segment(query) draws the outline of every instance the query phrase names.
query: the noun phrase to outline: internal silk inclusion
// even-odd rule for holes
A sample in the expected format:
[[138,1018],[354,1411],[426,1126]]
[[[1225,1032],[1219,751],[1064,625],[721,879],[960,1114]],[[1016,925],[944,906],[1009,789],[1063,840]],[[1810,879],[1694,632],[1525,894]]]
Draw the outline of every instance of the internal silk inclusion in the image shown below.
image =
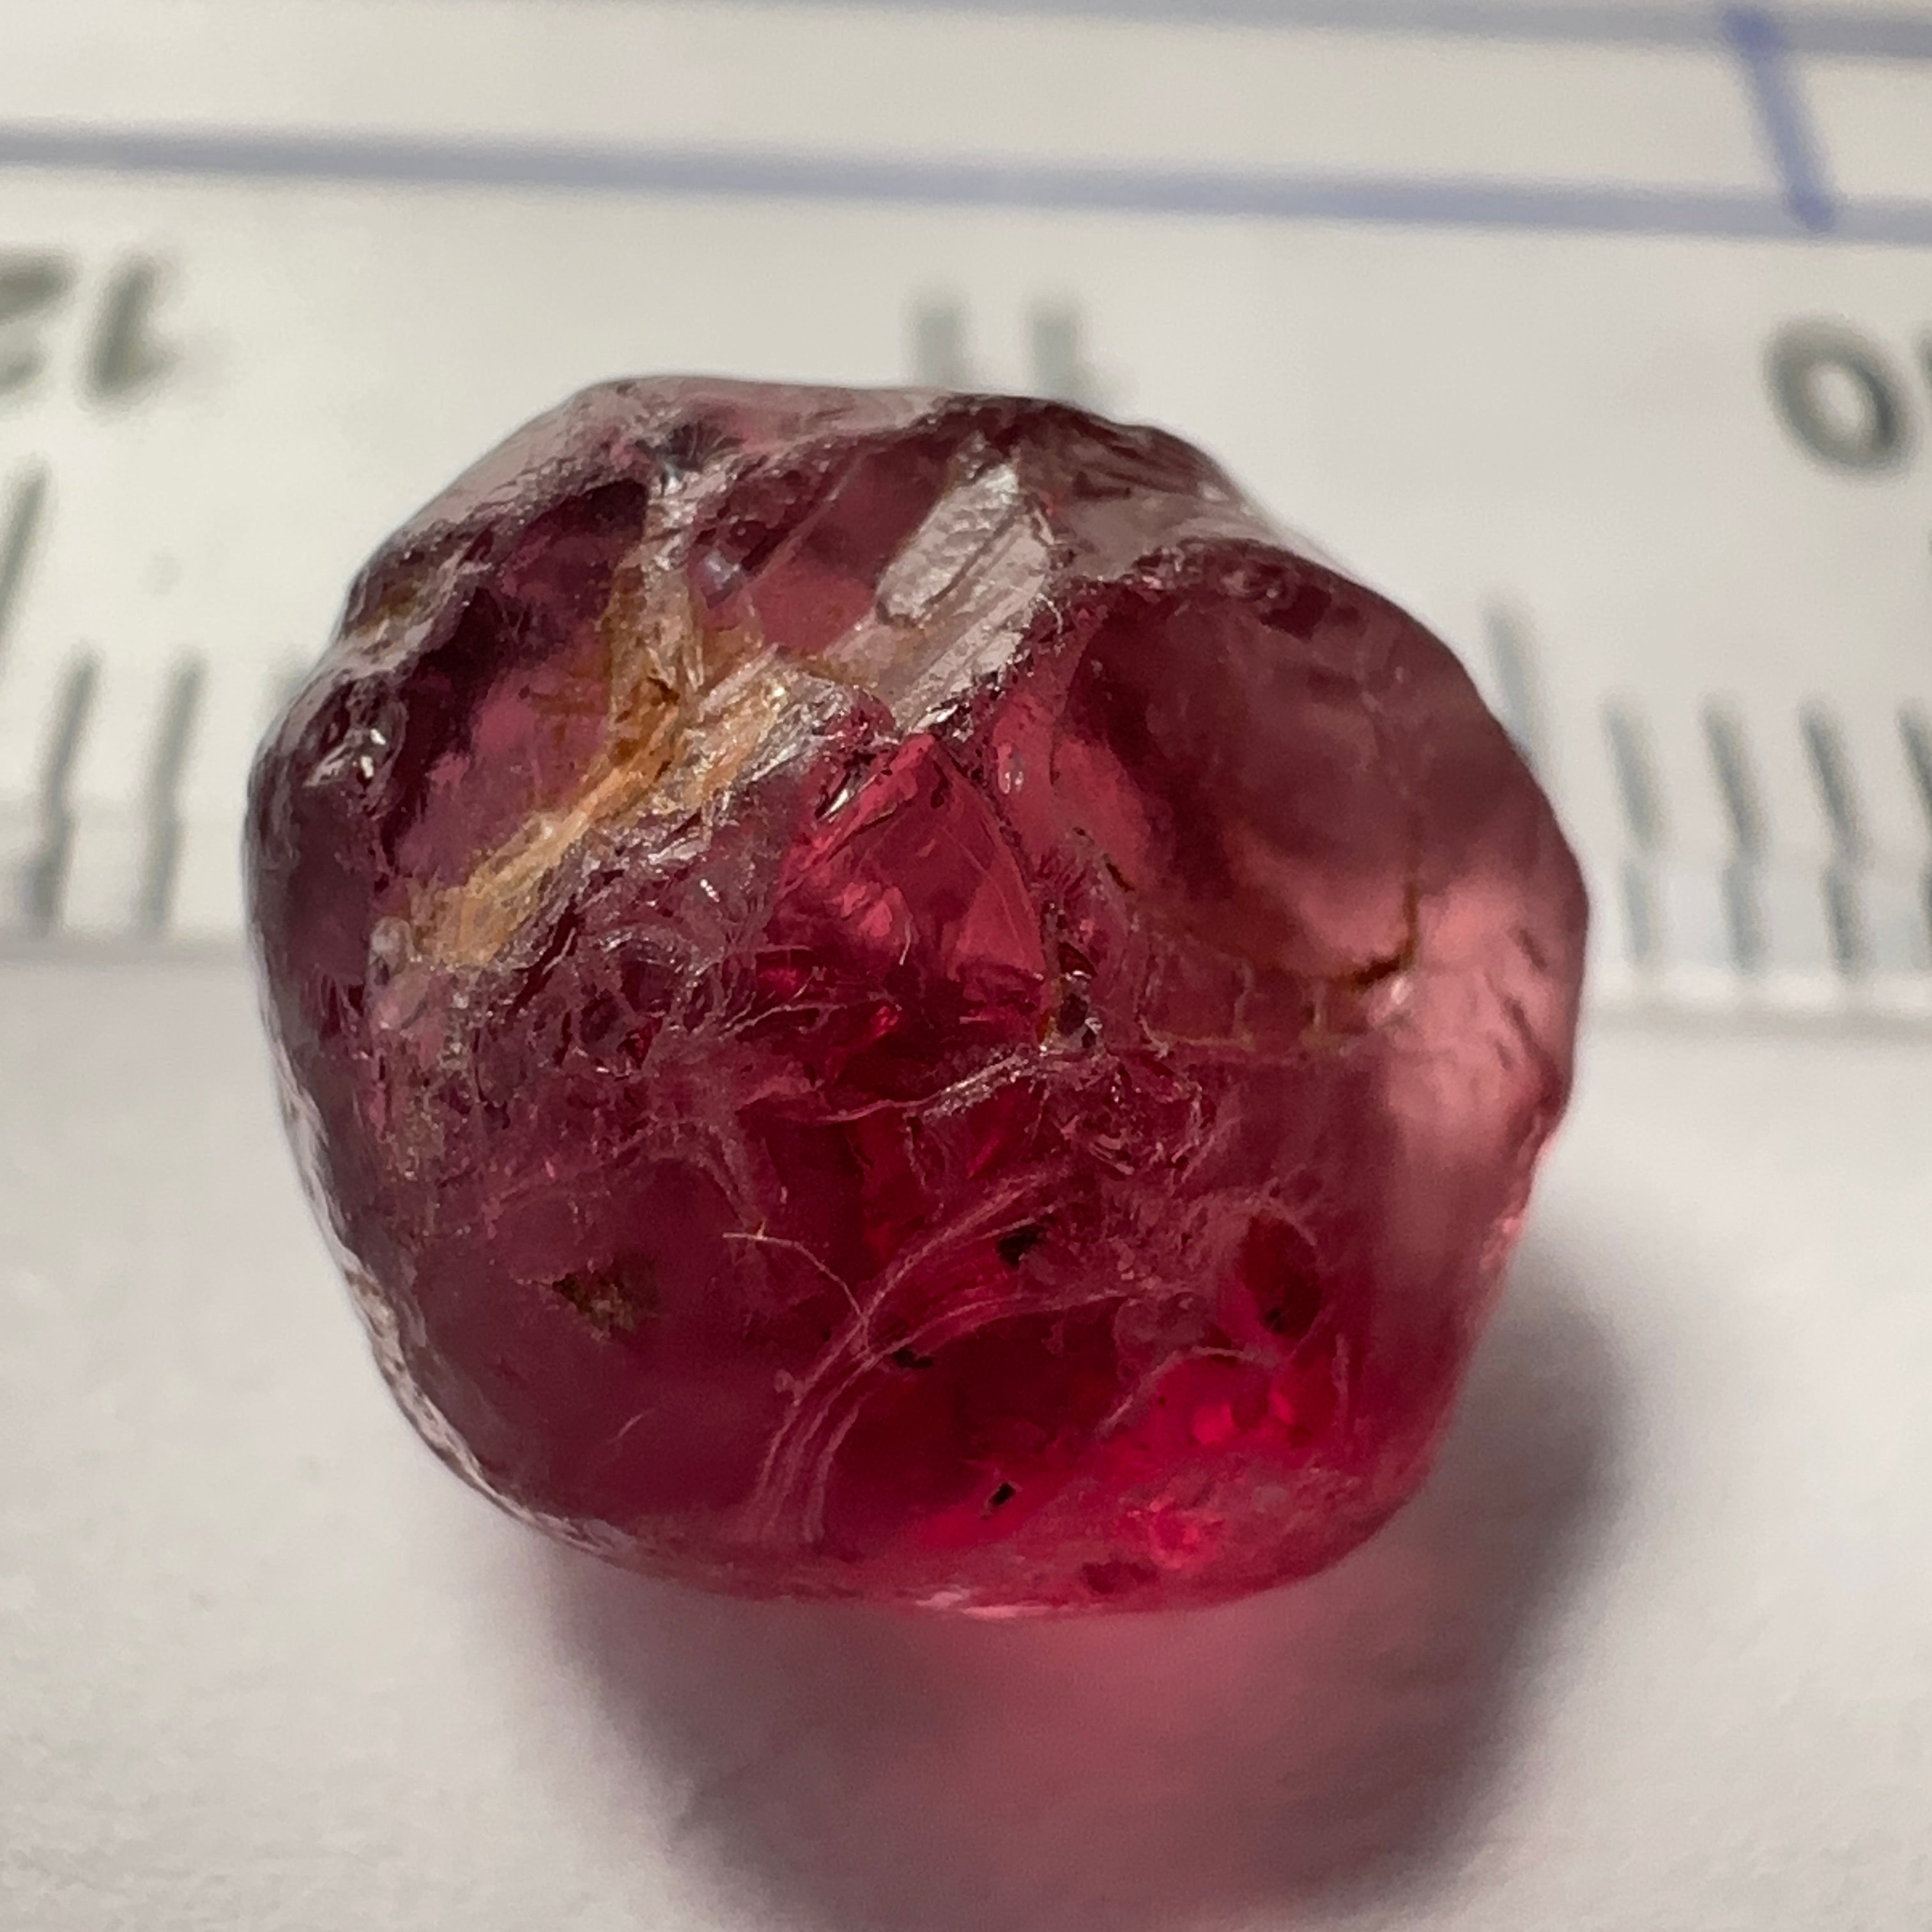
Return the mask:
[[248,827],[254,928],[288,1118],[309,1184],[403,1407],[446,1460],[516,1513],[608,1558],[716,1588],[998,1612],[1168,1606],[1222,1599],[1318,1569],[1365,1538],[1418,1486],[1519,1227],[1538,1156],[1567,1099],[1586,913],[1576,868],[1542,794],[1449,651],[1392,604],[1287,542],[1210,460],[1171,436],[1030,400],[666,379],[593,388],[511,438],[382,547],[353,589],[338,638],[260,755]]

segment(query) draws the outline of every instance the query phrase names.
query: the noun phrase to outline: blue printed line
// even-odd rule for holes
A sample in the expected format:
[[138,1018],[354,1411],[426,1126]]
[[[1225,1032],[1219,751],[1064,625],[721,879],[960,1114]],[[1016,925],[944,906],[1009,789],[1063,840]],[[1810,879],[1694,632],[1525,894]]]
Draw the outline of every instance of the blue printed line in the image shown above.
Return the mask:
[[1834,235],[1846,241],[1896,247],[1932,248],[1932,202],[1875,200],[1861,202],[1840,202]]
[[1726,40],[1738,57],[1767,148],[1781,182],[1786,203],[1796,221],[1814,232],[1823,233],[1832,228],[1837,213],[1820,154],[1789,67],[1786,44],[1779,21],[1755,6],[1734,5],[1726,8],[1723,18]]
[[[1791,196],[1750,190],[1190,170],[695,148],[469,142],[245,130],[100,129],[46,124],[0,126],[0,166],[237,180],[699,196],[1287,220],[1322,220],[1412,226],[1751,239],[1794,238],[1818,228]],[[1837,208],[1836,232],[1847,238],[1918,247],[1932,239],[1932,202],[1872,204]]]
[[[1316,28],[1399,36],[1436,34],[1510,39],[1552,44],[1599,44],[1722,50],[1730,44],[1721,11],[1692,6],[1575,4],[1575,0],[848,0],[881,12],[1089,19],[1214,27]],[[1793,53],[1932,62],[1932,15],[1810,9],[1777,17],[1786,46]]]
[[1318,28],[1389,36],[1436,35],[1518,38],[1553,44],[1599,43],[1711,47],[1721,45],[1722,35],[1714,14],[1691,8],[1666,5],[1580,4],[1556,0],[1384,0],[1384,4],[1360,4],[1358,0],[855,0],[874,11],[1000,17],[1078,19],[1200,28]]
[[1780,16],[1786,45],[1794,54],[1901,61],[1932,61],[1932,16],[1802,14]]

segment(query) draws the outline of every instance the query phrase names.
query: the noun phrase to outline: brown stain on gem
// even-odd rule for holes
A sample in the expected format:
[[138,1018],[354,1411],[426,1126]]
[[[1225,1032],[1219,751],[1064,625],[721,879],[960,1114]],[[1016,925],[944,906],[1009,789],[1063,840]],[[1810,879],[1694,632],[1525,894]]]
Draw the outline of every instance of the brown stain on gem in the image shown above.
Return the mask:
[[646,1262],[634,1259],[604,1270],[572,1272],[549,1284],[550,1288],[605,1338],[633,1335],[658,1309],[658,1294],[655,1270]]
[[620,568],[598,623],[610,664],[604,746],[566,800],[533,812],[509,838],[482,858],[460,884],[434,892],[413,910],[419,955],[440,966],[476,969],[489,964],[538,910],[546,884],[569,854],[592,832],[644,817],[679,822],[697,814],[727,790],[800,700],[799,676],[788,672],[755,628],[706,626],[681,573],[646,573],[635,557]]
[[[604,746],[567,800],[532,812],[513,835],[482,858],[460,884],[436,890],[411,908],[418,956],[438,967],[476,970],[490,964],[540,910],[546,883],[581,842],[597,831],[644,818],[673,824],[692,818],[724,795],[788,722],[812,709],[810,693],[844,690],[887,699],[946,644],[957,644],[991,619],[1009,646],[1018,633],[1010,614],[982,607],[973,592],[971,566],[994,545],[1040,538],[1030,520],[1017,514],[976,534],[977,547],[952,570],[917,620],[894,621],[878,608],[824,650],[804,657],[779,650],[764,634],[752,598],[733,598],[734,622],[708,623],[683,568],[648,569],[643,560],[662,540],[648,529],[614,577],[598,624],[610,668]],[[886,572],[933,545],[933,526],[950,500],[944,492],[929,517],[908,535]]]

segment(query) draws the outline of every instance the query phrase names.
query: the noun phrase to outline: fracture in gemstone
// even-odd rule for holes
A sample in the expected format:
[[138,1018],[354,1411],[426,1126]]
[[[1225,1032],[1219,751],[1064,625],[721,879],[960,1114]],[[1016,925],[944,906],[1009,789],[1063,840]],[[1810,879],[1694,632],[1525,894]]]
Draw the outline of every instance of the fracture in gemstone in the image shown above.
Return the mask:
[[446,1460],[511,1509],[610,1558],[719,1588],[883,1600],[992,1614],[1213,1601],[1317,1570],[1367,1536],[1421,1481],[1568,1095],[1586,914],[1578,872],[1545,798],[1450,652],[1393,604],[1283,539],[1210,461],[1175,438],[1045,402],[675,379],[601,386],[519,432],[387,543],[356,584],[338,636],[257,760],[248,832],[254,932],[289,1119],[308,1183],[400,1402]]

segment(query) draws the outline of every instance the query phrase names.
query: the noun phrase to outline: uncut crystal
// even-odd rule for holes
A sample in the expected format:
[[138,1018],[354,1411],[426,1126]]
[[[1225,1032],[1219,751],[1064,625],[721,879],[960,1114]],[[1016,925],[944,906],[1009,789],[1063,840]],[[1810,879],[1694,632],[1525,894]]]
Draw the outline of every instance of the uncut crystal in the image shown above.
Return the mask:
[[985,1612],[1210,1601],[1314,1570],[1368,1535],[1420,1482],[1568,1093],[1586,912],[1576,868],[1542,794],[1449,651],[1385,600],[1287,544],[1212,463],[1171,436],[1028,400],[666,379],[593,388],[512,437],[386,544],[356,583],[336,640],[262,751],[252,782],[248,845],[254,928],[288,1116],[308,1181],[400,1401],[446,1460],[512,1510],[614,1558],[720,1588],[872,1598]]

